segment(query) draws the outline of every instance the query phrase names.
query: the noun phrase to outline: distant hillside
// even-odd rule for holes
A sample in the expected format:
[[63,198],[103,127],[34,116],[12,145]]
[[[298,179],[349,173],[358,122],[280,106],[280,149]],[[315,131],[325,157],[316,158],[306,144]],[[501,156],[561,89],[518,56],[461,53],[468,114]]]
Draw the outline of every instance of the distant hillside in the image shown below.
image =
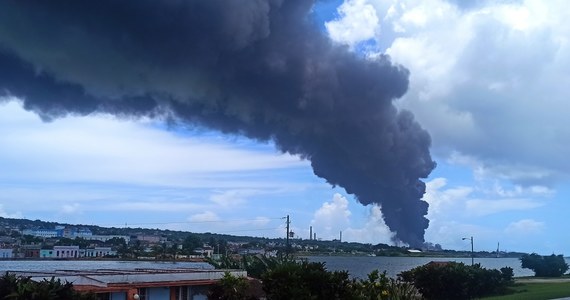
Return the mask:
[[[168,241],[178,242],[182,241],[190,235],[198,237],[202,242],[207,243],[211,241],[219,241],[243,243],[248,243],[253,245],[262,246],[272,243],[276,245],[284,245],[285,238],[270,238],[210,233],[194,233],[186,231],[182,231],[142,228],[120,227],[103,227],[94,225],[72,224],[35,220],[6,218],[0,217],[0,235],[10,235],[9,228],[16,228],[20,231],[26,229],[52,229],[56,226],[63,226],[82,227],[90,229],[93,234],[100,235],[125,235],[129,236],[144,235],[151,235],[165,237]],[[375,245],[353,242],[341,242],[336,240],[330,241],[300,239],[291,239],[291,243],[300,246],[311,246],[311,253],[319,252],[364,253],[388,256],[399,256],[403,255],[420,256],[463,257],[468,257],[472,254],[468,251],[461,251],[441,249],[426,251],[418,253],[409,253],[408,248],[404,247],[393,246],[381,243]],[[488,251],[480,251],[475,253],[477,257],[495,257],[497,253]],[[500,257],[520,257],[525,253],[515,252],[501,252]]]
[[[48,222],[40,220],[16,219],[0,217],[0,229],[4,229],[3,235],[10,235],[6,230],[10,228],[16,228],[20,231],[26,229],[40,229],[38,228],[52,229],[57,226],[63,226],[82,227],[90,229],[93,234],[100,235],[126,235],[130,236],[141,235],[153,235],[165,237],[169,240],[174,241],[184,240],[190,234],[195,235],[205,242],[213,240],[223,240],[230,242],[250,243],[262,245],[272,242],[278,244],[284,243],[285,238],[270,238],[246,236],[240,236],[224,234],[210,233],[194,233],[186,231],[180,231],[156,229],[145,228],[117,227],[103,227],[94,225],[76,224],[61,223],[55,222]],[[349,252],[353,251],[360,252],[373,252],[380,249],[398,252],[402,252],[402,248],[385,244],[379,244],[375,245],[352,242],[327,241],[295,239],[291,239],[291,243],[299,245],[315,245],[322,249],[332,248]]]

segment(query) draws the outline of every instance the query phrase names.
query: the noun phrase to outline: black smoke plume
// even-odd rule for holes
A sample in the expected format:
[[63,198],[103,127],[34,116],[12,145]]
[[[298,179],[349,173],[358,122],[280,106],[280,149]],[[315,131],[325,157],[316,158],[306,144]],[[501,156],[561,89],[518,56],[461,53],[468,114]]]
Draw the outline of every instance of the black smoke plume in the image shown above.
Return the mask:
[[421,200],[426,186],[420,179],[426,178],[435,166],[429,154],[430,138],[409,112],[396,109],[392,101],[406,93],[409,71],[391,63],[388,57],[382,56],[372,61],[358,56],[341,46],[335,45],[321,32],[311,18],[312,0],[58,0],[2,0],[0,4],[0,93],[20,98],[25,108],[48,120],[69,115],[112,114],[122,118],[156,117],[185,126],[200,126],[261,141],[273,140],[280,151],[297,155],[310,161],[315,174],[355,195],[362,204],[381,204],[385,222],[400,241],[415,246],[423,242],[428,204]]

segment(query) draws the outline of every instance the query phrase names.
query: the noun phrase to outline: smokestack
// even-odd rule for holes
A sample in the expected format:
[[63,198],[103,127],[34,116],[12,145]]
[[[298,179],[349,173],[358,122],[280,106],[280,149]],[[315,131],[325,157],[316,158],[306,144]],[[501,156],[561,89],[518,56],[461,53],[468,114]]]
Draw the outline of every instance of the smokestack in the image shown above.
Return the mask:
[[310,226],[310,231],[309,240],[313,239],[312,238],[313,233],[312,232],[312,226]]
[[339,237],[339,241],[342,242],[342,231],[340,231]]
[[407,92],[409,72],[404,67],[392,64],[388,56],[382,55],[372,60],[331,42],[316,25],[311,12],[315,2],[308,0],[259,0],[253,1],[209,0],[164,1],[148,0],[79,0],[31,1],[7,0],[0,2],[0,94],[18,97],[26,109],[36,112],[45,120],[74,115],[109,114],[121,118],[152,117],[176,126],[205,128],[232,135],[240,135],[262,142],[272,141],[279,151],[309,160],[315,174],[334,186],[340,186],[364,205],[375,204],[381,206],[385,222],[398,239],[412,246],[421,245],[429,222],[426,218],[428,204],[422,200],[426,185],[420,180],[427,177],[435,166],[429,152],[430,137],[409,112],[395,108],[393,101]]
[[316,235],[317,237],[316,233],[314,233],[313,240],[315,240],[316,242],[317,238]]

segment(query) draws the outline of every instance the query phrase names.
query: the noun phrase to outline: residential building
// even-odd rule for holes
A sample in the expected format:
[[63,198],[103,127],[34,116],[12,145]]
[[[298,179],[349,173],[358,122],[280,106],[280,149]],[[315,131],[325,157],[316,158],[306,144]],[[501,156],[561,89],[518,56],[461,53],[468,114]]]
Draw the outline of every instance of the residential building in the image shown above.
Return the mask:
[[240,249],[242,250],[238,251],[240,253],[238,254],[245,255],[247,254],[252,255],[264,255],[266,254],[266,250],[262,248],[257,248],[255,249]]
[[109,247],[96,247],[93,249],[86,249],[85,248],[84,253],[81,257],[90,257],[90,258],[94,257],[98,257],[113,256],[117,255],[117,252],[111,249],[113,248]]
[[54,246],[53,248],[54,258],[79,258],[79,246]]
[[24,235],[29,235],[37,237],[48,238],[58,237],[58,230],[54,229],[27,229],[22,231],[23,236]]
[[87,228],[81,227],[80,228],[74,227],[67,227],[59,226],[55,228],[57,229],[63,227],[63,237],[70,238],[78,238],[76,237],[88,239],[92,234],[91,230]]
[[0,259],[6,259],[13,258],[13,249],[0,249]]
[[212,256],[214,252],[213,248],[208,246],[206,246],[202,248],[196,248],[194,251],[194,253],[201,255],[205,257],[212,257]]
[[231,275],[247,277],[247,272],[239,270],[214,270],[192,269],[161,269],[109,270],[102,269],[98,270],[64,270],[29,272],[19,271],[8,271],[18,276],[30,277],[31,280],[37,282],[53,278],[63,281],[73,282],[74,290],[96,293],[99,299],[122,300],[133,300],[137,299],[154,300],[207,300],[207,293],[210,285],[215,283],[224,276],[225,272],[229,272]]
[[20,255],[24,257],[25,258],[39,258],[40,256],[41,245],[22,245],[20,249]]
[[114,238],[124,239],[126,243],[129,243],[130,241],[130,236],[122,235],[92,235],[88,236],[84,236],[83,238],[87,240],[95,240],[103,242],[105,242]]
[[136,238],[136,240],[144,243],[153,244],[163,243],[167,241],[167,238],[156,235],[138,235],[134,238]]
[[40,252],[40,258],[55,258],[55,251],[54,253],[53,249],[41,249]]

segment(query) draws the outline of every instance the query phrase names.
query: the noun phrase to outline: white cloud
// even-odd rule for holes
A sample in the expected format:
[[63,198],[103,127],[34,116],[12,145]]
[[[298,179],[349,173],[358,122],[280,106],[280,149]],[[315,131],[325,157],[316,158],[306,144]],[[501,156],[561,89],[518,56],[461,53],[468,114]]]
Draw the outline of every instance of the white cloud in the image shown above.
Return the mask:
[[[352,213],[349,208],[349,202],[345,196],[335,192],[331,201],[324,202],[320,208],[315,211],[313,219],[310,224],[313,226],[313,232],[317,234],[317,238],[332,240],[333,239],[339,239],[341,230],[342,232],[343,241],[354,241],[377,244],[378,243],[391,243],[391,239],[394,235],[384,223],[382,213],[380,207],[376,206],[370,206],[369,214],[366,221],[362,227],[355,227],[351,225],[351,221]],[[306,230],[298,230],[303,235],[307,235]]]
[[215,213],[210,211],[206,211],[202,213],[195,214],[189,217],[188,220],[192,222],[208,222],[219,221],[220,217]]
[[221,192],[217,192],[210,197],[210,201],[215,203],[222,207],[230,207],[235,206],[242,205],[246,203],[248,198],[257,195],[271,193],[272,191],[257,190],[251,189],[234,189]]
[[[9,146],[0,148],[0,163],[3,167],[0,176],[4,181],[13,180],[56,182],[92,182],[193,187],[206,181],[211,176],[232,172],[246,172],[303,167],[308,165],[296,157],[252,149],[230,147],[226,141],[220,142],[211,137],[200,137],[180,136],[174,131],[165,131],[148,122],[121,121],[102,116],[94,117],[70,117],[57,120],[51,123],[43,123],[32,113],[23,111],[15,101],[0,107],[0,144]],[[214,178],[212,182],[220,182],[219,178]]]
[[330,202],[324,202],[320,208],[315,212],[313,220],[311,222],[315,231],[320,236],[324,238],[330,237],[331,235],[338,236],[338,232],[348,226],[350,222],[349,218],[351,214],[350,210],[348,208],[348,200],[340,194],[336,193]]
[[325,25],[329,34],[335,41],[353,46],[360,42],[361,42],[374,38],[376,31],[379,31],[379,19],[373,6],[366,1],[368,0],[346,0],[338,9],[338,13],[340,14],[340,18],[326,23]]
[[[448,248],[463,249],[465,242],[460,238],[473,236],[476,240],[477,247],[494,247],[499,240],[509,246],[528,247],[528,243],[523,243],[499,228],[503,228],[512,216],[523,216],[530,213],[535,209],[543,206],[550,202],[544,200],[552,197],[553,191],[547,188],[538,186],[532,187],[525,187],[514,185],[507,185],[503,182],[481,178],[475,178],[472,186],[458,186],[448,183],[449,179],[443,178],[436,178],[426,182],[426,192],[424,198],[430,205],[427,217],[431,221],[425,236],[427,242],[438,243]],[[508,215],[500,215],[508,211]]]
[[510,234],[524,235],[541,233],[545,227],[545,223],[530,219],[523,219],[518,221],[510,223],[505,229],[505,233]]
[[371,206],[370,215],[362,228],[348,228],[343,231],[343,240],[348,241],[356,241],[364,243],[378,244],[379,243],[392,244],[392,240],[394,235],[385,224],[380,206]]
[[72,203],[70,204],[64,204],[61,209],[61,212],[64,214],[76,214],[81,212],[81,206],[77,203]]
[[[570,12],[565,1],[524,0],[520,1],[482,1],[475,5],[465,5],[463,1],[427,0],[394,0],[388,8],[382,0],[369,0],[381,22],[376,28],[390,29],[391,33],[376,37],[379,52],[387,52],[396,63],[401,63],[411,71],[409,92],[397,102],[400,107],[413,111],[419,121],[431,134],[433,141],[433,152],[440,157],[449,157],[456,153],[471,157],[487,175],[509,180],[524,186],[552,186],[570,175],[570,163],[565,154],[570,152],[570,130],[566,124],[567,90],[570,85],[570,29],[568,23]],[[346,11],[345,19],[358,18],[358,12]],[[330,34],[331,38],[341,42],[346,39]],[[354,36],[360,35],[356,29]],[[346,5],[353,3],[347,0]]]
[[484,249],[488,251],[493,251],[489,248],[489,245],[496,246],[496,240],[501,237],[501,233],[491,227],[469,223],[460,222],[451,220],[440,221],[436,228],[430,228],[430,232],[426,236],[429,242],[441,244],[444,248],[451,249],[470,250],[470,241],[462,239],[473,237],[476,251]]
[[[473,10],[448,9],[442,16],[445,27],[438,22],[429,21],[420,29],[405,23],[405,12],[398,20],[407,30],[408,36],[395,39],[388,52],[394,59],[410,68],[412,74],[410,91],[401,102],[402,106],[415,112],[419,120],[433,134],[435,150],[445,154],[445,149],[451,149],[471,156],[480,161],[485,169],[502,177],[526,184],[534,184],[538,181],[551,180],[561,173],[568,173],[568,161],[560,155],[570,148],[570,142],[556,137],[570,134],[563,116],[556,112],[564,106],[565,93],[552,85],[566,85],[568,65],[557,61],[557,51],[569,51],[561,47],[559,39],[568,26],[553,26],[547,16],[567,14],[565,9],[552,10],[561,2],[525,1],[521,4],[492,4]],[[428,1],[409,8],[408,12],[418,9],[426,13],[450,6],[442,1]]]
[[182,212],[195,211],[203,209],[208,206],[201,204],[192,203],[188,202],[177,202],[159,201],[151,202],[129,201],[124,202],[108,203],[104,205],[98,205],[90,206],[88,210],[97,211],[122,211],[135,212],[139,211],[154,212]]
[[426,192],[423,198],[424,201],[428,202],[429,206],[428,214],[428,218],[431,219],[440,217],[445,211],[462,203],[473,193],[473,187],[462,186],[444,189],[447,184],[447,178],[436,178],[426,183]]
[[269,224],[271,220],[269,218],[265,217],[256,217],[255,219],[251,220],[251,224],[253,225],[260,226],[265,226]]
[[5,210],[3,205],[1,203],[0,205],[0,217],[9,218],[14,218],[16,219],[23,218],[23,216],[21,212],[9,213]]
[[466,203],[466,208],[467,212],[476,216],[484,216],[508,211],[529,210],[539,207],[544,205],[544,203],[529,199],[521,198],[510,198],[512,199],[488,200],[482,200],[478,199],[468,200]]

